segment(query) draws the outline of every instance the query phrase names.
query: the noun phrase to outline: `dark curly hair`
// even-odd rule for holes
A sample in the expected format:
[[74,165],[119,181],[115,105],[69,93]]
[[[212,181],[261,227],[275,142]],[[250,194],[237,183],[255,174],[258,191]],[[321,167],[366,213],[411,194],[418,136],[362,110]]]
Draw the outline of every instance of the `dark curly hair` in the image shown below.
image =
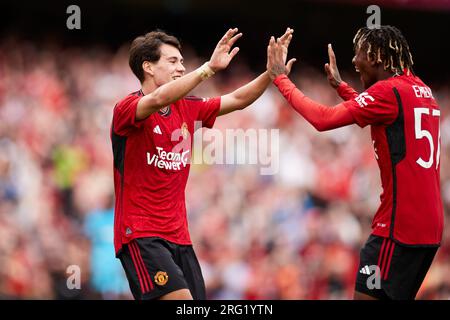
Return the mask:
[[365,27],[359,29],[353,40],[354,48],[355,52],[360,49],[366,50],[367,58],[374,60],[378,63],[383,63],[384,70],[389,70],[395,73],[402,73],[404,69],[408,69],[412,73],[413,61],[409,46],[406,40],[399,29],[393,26],[388,26],[388,25],[373,29]]

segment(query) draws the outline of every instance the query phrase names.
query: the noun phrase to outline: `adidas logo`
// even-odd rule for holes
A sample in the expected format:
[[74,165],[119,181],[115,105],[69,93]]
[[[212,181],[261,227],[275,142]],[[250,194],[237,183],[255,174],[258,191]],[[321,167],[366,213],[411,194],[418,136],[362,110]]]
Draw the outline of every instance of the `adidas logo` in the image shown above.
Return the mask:
[[153,130],[154,133],[158,134],[162,134],[162,132],[159,126],[160,125],[156,125]]
[[358,272],[363,274],[370,275],[371,273],[371,272],[368,265],[366,265]]

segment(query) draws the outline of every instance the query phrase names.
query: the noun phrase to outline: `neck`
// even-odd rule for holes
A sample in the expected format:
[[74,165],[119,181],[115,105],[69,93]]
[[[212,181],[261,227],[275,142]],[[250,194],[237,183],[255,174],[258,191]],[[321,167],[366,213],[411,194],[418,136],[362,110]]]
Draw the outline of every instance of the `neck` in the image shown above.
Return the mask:
[[141,83],[142,91],[144,94],[145,95],[146,95],[156,90],[158,87],[154,82],[149,80],[145,80],[145,81]]
[[377,76],[377,81],[379,81],[387,79],[395,75],[396,74],[391,71],[387,70],[384,70],[382,67],[378,69]]

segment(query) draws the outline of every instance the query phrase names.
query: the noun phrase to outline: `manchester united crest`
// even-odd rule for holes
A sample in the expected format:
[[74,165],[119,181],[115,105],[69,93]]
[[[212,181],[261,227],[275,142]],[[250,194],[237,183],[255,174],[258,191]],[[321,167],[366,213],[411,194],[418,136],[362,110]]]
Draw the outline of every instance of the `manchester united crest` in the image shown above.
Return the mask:
[[183,122],[182,126],[181,127],[181,131],[183,138],[183,139],[187,139],[187,138],[189,134],[188,126],[187,126],[186,122]]
[[156,284],[162,286],[166,284],[168,280],[168,276],[166,272],[160,271],[158,271],[155,276],[154,279]]

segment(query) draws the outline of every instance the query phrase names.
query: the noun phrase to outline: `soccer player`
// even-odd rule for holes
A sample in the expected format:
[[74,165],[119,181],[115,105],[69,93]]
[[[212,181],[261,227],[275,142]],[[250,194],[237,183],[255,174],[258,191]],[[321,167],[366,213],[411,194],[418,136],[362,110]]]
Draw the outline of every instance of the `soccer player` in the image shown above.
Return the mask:
[[[229,29],[218,43],[209,61],[186,75],[180,43],[176,37],[157,30],[138,37],[132,42],[129,55],[129,65],[141,84],[141,89],[129,95],[115,105],[113,116],[111,134],[114,158],[114,174],[116,201],[115,212],[114,240],[116,255],[122,263],[135,299],[206,299],[205,285],[199,264],[193,249],[188,229],[185,204],[185,188],[189,172],[194,122],[201,121],[203,127],[212,128],[216,117],[247,107],[260,96],[271,82],[267,71],[249,83],[228,94],[218,97],[206,99],[186,95],[200,83],[227,67],[240,48],[231,48],[242,34],[236,29]],[[288,28],[279,41],[280,45],[287,48],[294,30]],[[289,71],[293,60],[285,66]]]
[[[330,83],[345,101],[333,107],[324,106],[306,97],[287,77],[284,64],[286,51],[272,36],[268,48],[268,71],[275,84],[294,109],[319,131],[329,130],[352,124],[362,127],[371,125],[371,135],[377,161],[380,169],[382,186],[381,203],[373,219],[372,232],[360,253],[360,263],[356,279],[354,299],[414,299],[432,262],[441,241],[443,229],[443,210],[440,193],[440,137],[439,124],[440,110],[429,87],[414,74],[412,57],[407,41],[397,28],[390,26],[382,26],[378,29],[361,28],[354,38],[354,53],[353,64],[360,75],[365,91],[359,94],[340,78],[332,48],[328,46],[330,61],[325,68]],[[380,287],[372,276],[378,277]]]

